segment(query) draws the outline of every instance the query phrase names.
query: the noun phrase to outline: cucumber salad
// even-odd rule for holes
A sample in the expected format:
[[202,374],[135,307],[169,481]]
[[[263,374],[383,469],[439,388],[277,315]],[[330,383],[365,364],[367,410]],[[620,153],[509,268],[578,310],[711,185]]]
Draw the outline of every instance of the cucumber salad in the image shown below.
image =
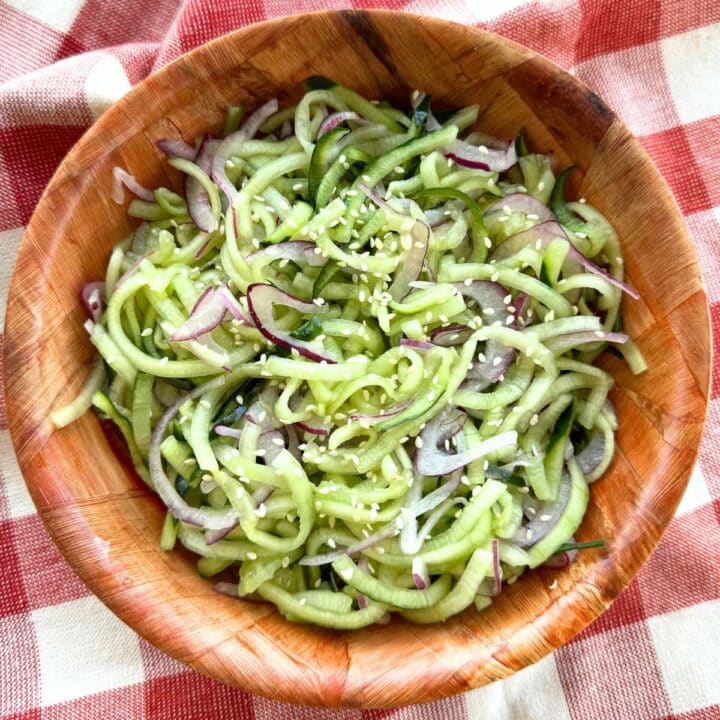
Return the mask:
[[178,543],[199,556],[197,570],[225,594],[273,603],[287,619],[346,630],[389,621],[392,612],[418,624],[442,621],[472,606],[481,609],[528,568],[569,563],[580,548],[601,546],[603,539],[575,542],[589,498],[588,488],[612,462],[617,418],[607,395],[614,379],[593,362],[607,349],[622,355],[634,374],[646,369],[642,354],[622,330],[621,296],[639,297],[626,281],[619,238],[606,218],[583,199],[567,201],[564,188],[573,167],[556,174],[551,156],[529,151],[522,129],[512,142],[474,131],[479,107],[433,112],[429,95],[415,91],[408,110],[364,97],[325,78],[315,77],[296,106],[281,108],[273,98],[244,118],[241,107],[230,107],[223,132],[195,140],[163,139],[157,145],[184,184],[182,193],[162,187],[151,192],[121,167],[113,170],[113,198],[120,204],[131,190],[130,215],[143,221],[111,254],[104,280],[84,285],[80,296],[90,317],[85,326],[100,358],[78,398],[51,416],[60,428],[92,408],[119,427],[139,475],[168,508],[159,543],[167,551]]

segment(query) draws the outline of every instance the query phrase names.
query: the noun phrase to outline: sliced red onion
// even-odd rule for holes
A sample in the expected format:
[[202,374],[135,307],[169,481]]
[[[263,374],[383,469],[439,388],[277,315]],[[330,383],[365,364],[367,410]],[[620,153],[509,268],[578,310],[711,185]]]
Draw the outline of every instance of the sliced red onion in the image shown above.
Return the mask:
[[[446,512],[445,508],[438,506],[433,510],[419,530],[417,528],[417,518],[407,519],[408,527],[403,545],[403,533],[406,529],[406,525],[401,532],[401,549],[408,554],[413,555],[420,552],[425,541],[442,518]],[[463,505],[467,504],[467,500],[462,497],[452,498],[451,505]],[[459,476],[461,479],[462,475],[460,472]]]
[[589,475],[598,467],[604,456],[605,450],[605,438],[604,433],[598,431],[594,432],[585,448],[576,456],[577,461],[581,469],[585,475]]
[[432,349],[433,345],[433,342],[422,341],[406,338],[404,337],[400,339],[400,345],[417,349],[425,350],[428,349]]
[[293,131],[292,123],[287,119],[282,125],[279,132],[279,139],[285,139],[292,135]]
[[464,282],[453,283],[454,287],[464,296],[476,302],[484,316],[484,320],[488,325],[495,321],[499,321],[504,324],[511,310],[509,306],[504,303],[504,298],[508,293],[507,289],[498,283],[484,280],[473,280],[469,285]]
[[436,282],[437,278],[436,274],[426,259],[423,264],[424,270],[428,277],[433,283]]
[[466,414],[456,408],[445,408],[428,423],[420,434],[422,445],[417,451],[414,458],[414,467],[419,474],[429,476],[447,475],[492,452],[515,445],[517,441],[517,433],[513,431],[503,433],[480,443],[474,448],[450,454],[444,447],[444,442],[459,432],[465,422]]
[[379,531],[345,548],[339,549],[329,553],[307,556],[303,557],[299,562],[300,565],[309,566],[315,566],[328,564],[345,555],[352,556],[356,555],[365,550],[373,547],[388,538],[398,533],[397,525],[393,522]]
[[554,238],[568,239],[564,230],[555,220],[550,219],[513,235],[508,238],[497,247],[490,257],[488,261],[500,261],[512,256],[525,247],[532,247],[538,250],[547,246]]
[[[409,551],[412,545],[419,548],[417,536],[417,518],[436,509],[440,504],[445,502],[460,486],[463,474],[459,470],[454,473],[441,485],[424,497],[417,498],[413,497],[409,506],[404,508],[400,511],[400,516],[405,523],[400,534],[400,550],[409,555],[414,555],[418,549]],[[422,485],[421,478],[417,478],[415,482],[418,486],[419,491],[422,492]]]
[[[567,566],[574,561],[579,551],[576,549],[564,551],[554,554],[543,563],[543,567],[558,568],[562,568]],[[571,538],[570,543],[575,541]]]
[[234,529],[239,525],[239,517],[233,524],[221,529],[216,529],[206,530],[204,535],[205,544],[210,545],[223,539]]
[[191,311],[189,319],[170,336],[170,340],[176,342],[195,340],[215,329],[224,319],[227,312],[250,327],[254,326],[252,319],[239,302],[224,284],[217,288],[207,288],[197,300]]
[[173,138],[162,138],[156,143],[160,150],[170,157],[175,157],[184,159],[194,161],[197,153],[196,149],[181,139]]
[[473,332],[468,326],[458,324],[454,324],[446,327],[440,327],[435,329],[431,334],[431,339],[433,344],[445,347],[450,347],[463,344]]
[[379,189],[382,185],[378,185],[376,188],[372,188],[362,181],[358,186],[361,191],[374,203],[381,209],[392,212],[396,212],[385,199]]
[[367,597],[363,594],[362,593],[358,593],[357,600],[359,609],[363,609],[367,607],[368,607],[368,601]]
[[520,329],[527,323],[528,319],[526,314],[529,306],[530,306],[530,297],[521,291],[516,297],[514,301],[515,325],[515,329]]
[[557,523],[569,500],[571,487],[571,477],[567,470],[563,470],[557,500],[542,503],[538,508],[530,521],[516,531],[513,537],[513,542],[521,548],[530,547],[542,539]]
[[350,415],[351,419],[359,421],[375,421],[391,417],[400,413],[412,404],[414,398],[409,397],[386,409],[382,409],[382,411],[377,414],[369,414],[357,412]]
[[636,300],[640,298],[638,291],[630,285],[619,279],[584,256],[575,246],[571,244],[568,255],[571,259],[575,260],[587,270],[592,273],[600,276],[607,280],[612,285],[622,290]]
[[275,491],[276,487],[272,485],[264,485],[257,489],[253,494],[253,498],[256,507],[258,507],[267,501]]
[[424,590],[429,586],[430,582],[428,567],[425,561],[422,557],[414,557],[412,561],[412,575],[415,586],[418,590]]
[[102,280],[86,283],[81,289],[80,296],[88,314],[93,321],[98,322],[104,310],[105,302],[105,284]]
[[[463,473],[459,471],[452,474],[448,480],[423,498],[422,495],[422,478],[417,476],[405,499],[404,507],[400,511],[402,526],[400,533],[400,549],[407,555],[414,555],[420,552],[423,544],[445,513],[442,504],[459,488]],[[430,513],[422,527],[418,533],[418,516]],[[465,498],[454,498],[453,504],[466,503]]]
[[202,310],[212,298],[214,292],[214,288],[210,287],[206,287],[203,291],[194,304],[191,310],[190,315],[192,315]]
[[252,112],[247,118],[238,132],[244,132],[248,138],[253,138],[258,133],[260,126],[264,124],[267,119],[278,111],[279,107],[277,98],[273,98]]
[[179,342],[195,340],[217,328],[224,319],[226,312],[226,308],[221,302],[216,292],[211,292],[200,304],[196,303],[197,309],[192,313],[187,321],[170,335],[169,340],[173,342]]
[[493,538],[491,545],[492,563],[494,583],[494,587],[491,593],[493,597],[499,594],[502,588],[502,573],[500,564],[499,549],[499,544],[497,539]]
[[328,436],[331,428],[323,424],[322,419],[315,415],[314,415],[303,421],[299,421],[295,424],[303,431],[318,436]]
[[325,304],[319,306],[312,302],[307,302],[288,294],[270,284],[256,283],[249,286],[246,293],[250,314],[255,325],[266,338],[278,345],[296,350],[302,355],[312,360],[335,364],[336,360],[325,352],[323,346],[294,338],[286,331],[279,328],[273,317],[273,307],[277,305],[283,305],[294,309],[303,314],[317,314],[326,312],[329,307]]
[[168,426],[182,406],[187,402],[194,399],[211,390],[222,386],[225,378],[216,378],[197,387],[188,393],[183,395],[164,412],[153,431],[148,453],[149,469],[155,490],[167,507],[176,518],[184,522],[201,527],[207,530],[229,531],[239,523],[238,513],[232,509],[219,510],[208,508],[198,508],[188,505],[179,494],[167,476],[163,467],[160,446]]
[[217,592],[231,597],[238,598],[240,597],[237,583],[232,583],[223,581],[219,581],[214,586],[214,590]]
[[200,259],[204,255],[213,239],[213,236],[209,233],[201,245],[195,252],[193,256],[196,259]]
[[[473,362],[473,366],[468,372],[462,384],[461,389],[479,392],[500,379],[513,362],[516,353],[515,349],[493,340],[489,340],[485,345],[484,354],[486,360]],[[504,326],[512,313],[512,306],[503,302],[509,291],[501,285],[490,281],[475,280],[468,285],[463,282],[453,283],[459,292],[475,301],[481,310],[484,320],[490,323],[499,322]]]
[[393,299],[399,302],[410,292],[410,282],[417,280],[423,269],[430,239],[430,229],[428,225],[420,221],[416,220],[409,233],[413,243],[400,259],[400,263],[395,273],[393,281],[388,290]]
[[215,295],[227,311],[232,315],[234,319],[242,321],[246,325],[250,327],[255,327],[254,323],[250,315],[235,297],[226,285],[222,285],[215,290]]
[[238,428],[231,427],[223,425],[216,425],[213,429],[217,435],[227,437],[231,437],[239,440],[242,434],[242,430]]
[[227,175],[225,169],[227,161],[236,154],[245,142],[256,135],[260,126],[272,115],[278,110],[278,99],[272,99],[250,114],[240,129],[229,135],[217,146],[212,163],[211,177],[225,194],[231,206],[235,195],[237,191]]
[[[217,220],[214,216],[207,192],[195,177],[186,174],[184,182],[185,196],[189,215],[198,228],[206,232],[212,232],[217,227]],[[209,176],[211,170],[214,156],[220,144],[219,140],[210,136],[206,136],[202,143],[194,160],[195,164]],[[206,245],[196,252],[196,257],[201,256],[205,249]]]
[[147,253],[138,257],[137,257],[125,272],[118,280],[115,285],[115,290],[123,284],[137,269],[140,265],[151,253]]
[[324,119],[319,127],[317,134],[317,139],[318,139],[331,130],[345,122],[349,121],[353,121],[361,125],[366,125],[370,122],[365,118],[357,113],[352,111],[342,111],[330,114]]
[[[392,283],[388,291],[395,301],[401,301],[410,290],[410,283],[418,279],[423,270],[430,239],[430,227],[426,223],[416,219],[409,233],[412,240],[411,246],[403,255],[397,269]],[[360,183],[358,187],[363,193],[383,210],[398,214],[378,192],[364,183]]]
[[477,146],[463,140],[456,140],[444,149],[444,154],[460,166],[496,172],[504,172],[517,163],[517,156],[514,143],[510,143],[503,149],[496,149],[483,146]]
[[489,464],[486,470],[487,477],[500,480],[507,480],[511,478],[517,468],[522,467],[526,467],[530,464],[530,460],[524,453],[519,453],[517,457],[511,461],[502,465],[497,465]]
[[533,196],[525,193],[512,193],[498,200],[488,207],[484,214],[487,217],[494,214],[507,214],[508,209],[512,212],[521,212],[527,215],[533,214],[538,217],[539,223],[543,223],[554,219],[552,212],[548,207],[539,200]]
[[248,255],[245,260],[250,263],[262,258],[266,258],[270,260],[285,259],[292,261],[298,264],[306,264],[317,267],[324,265],[328,260],[315,252],[317,247],[315,243],[308,241],[287,241],[280,243],[267,246]]
[[555,238],[565,239],[569,241],[568,259],[577,263],[588,271],[604,278],[611,284],[625,292],[635,299],[639,299],[640,295],[632,286],[619,279],[584,256],[570,241],[564,228],[554,220],[547,220],[513,235],[498,246],[488,260],[498,262],[515,254],[525,247],[532,247],[539,250],[546,247]]
[[115,203],[119,204],[123,204],[125,197],[123,186],[143,200],[153,202],[155,198],[154,193],[143,186],[137,181],[135,177],[119,166],[113,167],[113,184],[111,196]]
[[[442,518],[445,513],[445,509],[441,507],[436,507],[429,516],[421,528],[417,531],[417,535],[415,549],[410,555],[420,552],[423,545],[430,535]],[[464,498],[453,498],[451,505],[467,505],[467,500]],[[462,474],[459,476],[462,478]]]

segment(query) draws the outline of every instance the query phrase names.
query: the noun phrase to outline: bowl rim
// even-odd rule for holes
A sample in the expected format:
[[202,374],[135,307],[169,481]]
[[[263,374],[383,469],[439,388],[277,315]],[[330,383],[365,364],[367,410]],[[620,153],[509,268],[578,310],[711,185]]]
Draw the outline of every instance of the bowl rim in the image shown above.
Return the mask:
[[[519,628],[490,649],[490,654],[502,663],[502,650],[512,642],[518,654],[515,658],[516,667],[508,669],[506,675],[532,664],[570,640],[608,608],[610,604],[630,583],[656,546],[669,524],[686,487],[690,474],[689,470],[676,490],[674,501],[662,518],[661,529],[639,556],[626,556],[625,564],[615,555],[598,561],[591,571],[536,617],[556,629],[539,648],[527,626]],[[230,43],[240,41],[245,34],[291,22],[300,22],[309,17],[345,17],[356,16],[364,18],[389,17],[404,22],[422,22],[441,29],[452,25],[455,32],[464,32],[505,44],[534,58],[555,74],[560,74],[576,87],[591,93],[582,82],[545,56],[493,32],[439,18],[389,10],[321,10],[278,17],[247,25],[222,35],[192,49],[145,78],[114,104],[87,129],[61,162],[44,191],[28,224],[20,246],[26,241],[28,231],[38,223],[38,211],[54,187],[63,181],[63,168],[93,137],[99,127],[110,123],[114,115],[143,94],[148,82],[156,81],[181,63],[194,62],[195,58]],[[151,638],[150,622],[133,614],[132,596],[113,595],[88,573],[80,570],[72,555],[72,549],[48,522],[44,512],[39,515],[61,553],[97,597],[136,632],[160,649],[210,677],[275,700],[297,702],[287,688],[272,688],[248,674],[220,677],[217,664],[203,662],[205,653],[188,661],[187,642],[169,635],[164,643]],[[462,675],[461,686],[448,691],[422,672],[426,684],[421,698],[423,702],[439,699],[489,682],[478,669],[483,659],[478,655],[473,658],[476,667],[457,666],[454,671]],[[367,705],[362,697],[344,697],[335,707],[389,707],[398,705],[399,689],[392,687],[381,692],[381,701]],[[703,418],[698,431],[690,467],[696,462],[708,412],[712,366],[709,355],[708,370],[701,391],[706,397]],[[8,426],[13,444],[17,445],[13,420],[21,410],[9,395],[9,365],[6,361],[3,376],[7,406]],[[9,285],[8,302],[22,282],[22,270],[16,262]],[[621,580],[616,574],[599,571],[611,560],[617,561],[625,575]],[[674,197],[669,195],[682,224],[683,240],[692,246],[681,212]],[[325,706],[322,686],[308,704]],[[26,481],[31,497],[39,505],[38,488]],[[566,625],[559,621],[562,615],[576,610],[574,619]],[[707,296],[703,288],[705,303],[705,321],[710,329]],[[7,312],[5,320],[5,332],[7,337],[11,313]],[[695,266],[700,274],[697,257],[693,251]],[[608,110],[613,120],[617,121],[616,114]],[[665,184],[658,172],[659,183]],[[234,652],[242,649],[236,644]]]

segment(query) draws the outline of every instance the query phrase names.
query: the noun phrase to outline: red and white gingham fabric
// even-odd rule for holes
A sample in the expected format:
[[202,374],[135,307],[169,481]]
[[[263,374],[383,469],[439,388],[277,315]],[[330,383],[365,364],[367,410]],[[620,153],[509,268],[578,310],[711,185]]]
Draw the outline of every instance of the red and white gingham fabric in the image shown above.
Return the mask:
[[694,239],[709,292],[715,338],[712,400],[704,444],[687,492],[667,534],[638,577],[605,614],[574,641],[536,665],[492,686],[432,704],[388,711],[327,711],[283,705],[225,687],[193,672],[149,646],[91,595],[55,549],[34,509],[13,457],[0,383],[0,718],[175,720],[278,720],[336,718],[348,720],[590,719],[720,719],[720,0],[552,0],[530,3],[518,0],[87,0],[0,0],[0,277],[0,322],[3,316],[12,262],[20,237],[45,184],[69,148],[100,113],[146,75],[196,45],[242,25],[285,14],[325,8],[380,7],[434,15],[491,29],[540,51],[572,71],[606,100],[640,139],[676,195]]

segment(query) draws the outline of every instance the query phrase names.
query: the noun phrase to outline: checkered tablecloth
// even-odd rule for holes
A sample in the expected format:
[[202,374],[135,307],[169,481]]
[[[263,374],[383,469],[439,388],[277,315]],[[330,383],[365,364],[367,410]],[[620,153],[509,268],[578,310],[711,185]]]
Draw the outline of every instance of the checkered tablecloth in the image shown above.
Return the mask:
[[0,0],[0,317],[2,321],[13,258],[24,228],[48,179],[69,148],[108,106],[144,77],[192,47],[242,25],[293,12],[340,7],[381,7],[434,15],[491,29],[540,51],[577,75],[612,107],[640,139],[676,195],[697,248],[711,302],[716,354],[710,412],[700,459],[678,512],[660,545],[638,577],[605,614],[574,641],[536,665],[491,686],[433,704],[389,711],[324,711],[283,705],[219,685],[175,662],[142,640],[91,595],[55,549],[34,509],[13,457],[0,386],[0,718],[175,720],[278,720],[336,718],[347,720],[575,719],[580,720],[675,718],[686,720],[720,719],[720,219],[720,0],[552,0],[530,3],[517,0],[27,0]]

